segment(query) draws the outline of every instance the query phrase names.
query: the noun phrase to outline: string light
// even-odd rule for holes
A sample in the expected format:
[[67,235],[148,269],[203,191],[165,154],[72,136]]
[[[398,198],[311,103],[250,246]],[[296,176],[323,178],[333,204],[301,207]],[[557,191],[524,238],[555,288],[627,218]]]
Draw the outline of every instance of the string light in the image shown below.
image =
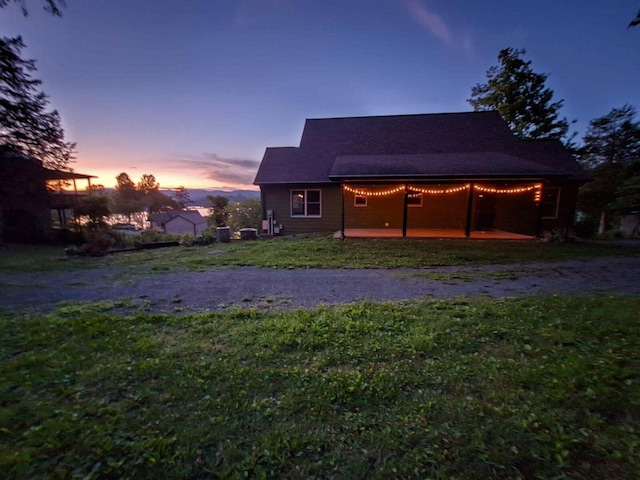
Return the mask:
[[537,184],[532,186],[512,188],[508,189],[501,189],[490,187],[486,187],[479,185],[474,185],[474,189],[479,191],[489,193],[508,194],[512,194],[523,193],[531,191],[535,189],[539,189],[540,185]]
[[470,185],[466,183],[466,185],[444,189],[433,189],[423,188],[412,186],[408,186],[407,188],[412,191],[427,194],[447,194],[460,192],[469,189]]
[[[363,189],[357,189],[347,185],[343,185],[344,190],[359,196],[371,197],[372,196],[387,196],[402,192],[409,191],[411,196],[419,196],[419,194],[439,195],[457,193],[471,188],[471,184],[466,184],[460,186],[442,189],[433,189],[414,186],[404,185],[385,190],[376,190],[372,191]],[[542,191],[542,184],[511,188],[497,188],[474,184],[472,190],[486,193],[507,194],[517,194],[535,191],[534,198],[534,202],[540,202]]]
[[357,189],[344,185],[344,190],[350,192],[356,194],[356,195],[369,197],[370,196],[386,196],[405,191],[405,186],[403,185],[392,189],[377,191],[373,191]]

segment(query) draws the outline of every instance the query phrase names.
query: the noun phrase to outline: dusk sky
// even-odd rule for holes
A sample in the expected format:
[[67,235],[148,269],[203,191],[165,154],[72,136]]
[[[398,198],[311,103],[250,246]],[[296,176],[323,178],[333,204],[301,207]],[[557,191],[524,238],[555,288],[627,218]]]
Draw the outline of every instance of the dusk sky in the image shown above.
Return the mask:
[[550,74],[547,83],[565,103],[561,115],[579,121],[572,127],[582,135],[589,121],[627,103],[640,108],[640,27],[626,28],[640,7],[639,1],[625,0],[70,0],[61,19],[44,13],[41,0],[25,0],[31,15],[24,18],[17,3],[0,10],[0,31],[4,37],[21,35],[27,46],[22,57],[35,59],[43,89],[62,118],[68,140],[77,142],[75,171],[100,176],[95,182],[113,188],[116,175],[124,171],[136,182],[143,173],[154,174],[161,187],[218,188],[250,188],[260,160],[267,146],[298,146],[305,118],[471,111],[468,101],[472,86],[486,80],[486,70],[496,63],[500,48],[524,48],[535,72]]

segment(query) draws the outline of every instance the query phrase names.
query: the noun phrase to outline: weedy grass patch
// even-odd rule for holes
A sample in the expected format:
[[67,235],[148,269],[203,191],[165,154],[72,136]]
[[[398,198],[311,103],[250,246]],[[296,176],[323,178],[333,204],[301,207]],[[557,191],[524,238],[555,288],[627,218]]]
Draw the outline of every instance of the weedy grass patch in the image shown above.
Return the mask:
[[268,268],[418,268],[444,266],[472,266],[492,264],[518,264],[530,262],[547,262],[603,256],[640,256],[640,246],[619,247],[608,243],[547,243],[532,241],[508,241],[413,239],[347,239],[343,241],[326,236],[304,236],[218,244],[214,246],[191,246],[124,252],[98,258],[88,257],[65,257],[63,249],[48,247],[26,247],[4,246],[0,248],[0,271],[34,272],[84,268],[114,268],[123,269],[133,274],[159,273],[180,269],[200,271],[217,267],[254,266]]
[[480,299],[432,300],[401,303],[367,303],[274,313],[245,309],[210,314],[154,315],[133,311],[122,315],[114,304],[67,305],[50,314],[0,312],[0,468],[5,478],[443,478],[485,479],[490,478],[638,478],[640,471],[640,348],[637,297],[591,297],[577,298],[539,297],[497,300]]

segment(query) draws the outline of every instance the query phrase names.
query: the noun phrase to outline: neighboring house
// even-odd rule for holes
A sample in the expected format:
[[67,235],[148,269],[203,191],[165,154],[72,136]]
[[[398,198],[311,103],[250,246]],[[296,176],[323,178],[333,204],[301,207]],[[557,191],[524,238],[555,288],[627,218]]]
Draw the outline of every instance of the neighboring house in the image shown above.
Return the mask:
[[152,228],[157,228],[161,229],[168,234],[177,234],[181,235],[185,234],[200,235],[207,227],[207,221],[198,211],[186,210],[181,211],[172,211],[150,214],[149,218]]
[[[21,153],[3,145],[0,149],[0,238],[11,241],[30,242],[48,240],[54,236],[53,217],[57,217],[57,226],[62,227],[75,226],[73,207],[84,194],[78,193],[76,180],[86,180],[90,186],[93,176],[44,168],[42,161]],[[73,191],[63,190],[73,184]]]
[[559,141],[523,141],[514,136],[496,111],[456,113],[316,119],[306,121],[299,147],[267,148],[253,184],[260,185],[265,229],[286,234],[317,232],[338,232],[344,236],[390,235],[403,236],[480,236],[480,232],[497,232],[507,236],[535,236],[554,229],[565,229],[573,224],[578,186],[590,179]]

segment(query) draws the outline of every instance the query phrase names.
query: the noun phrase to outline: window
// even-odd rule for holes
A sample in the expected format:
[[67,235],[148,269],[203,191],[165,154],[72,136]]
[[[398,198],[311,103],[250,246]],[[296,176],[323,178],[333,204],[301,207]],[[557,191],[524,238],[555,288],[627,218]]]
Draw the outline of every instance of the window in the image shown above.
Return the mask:
[[421,207],[422,205],[422,199],[423,195],[421,191],[417,193],[409,193],[407,197],[407,205],[410,207]]
[[354,194],[354,206],[359,207],[366,207],[367,205],[367,196],[363,195]]
[[291,190],[291,217],[321,217],[321,190],[301,189]]
[[544,188],[543,190],[541,204],[541,214],[542,218],[547,218],[554,219],[558,217],[558,210],[560,194],[560,188],[556,187],[552,187],[550,188]]

